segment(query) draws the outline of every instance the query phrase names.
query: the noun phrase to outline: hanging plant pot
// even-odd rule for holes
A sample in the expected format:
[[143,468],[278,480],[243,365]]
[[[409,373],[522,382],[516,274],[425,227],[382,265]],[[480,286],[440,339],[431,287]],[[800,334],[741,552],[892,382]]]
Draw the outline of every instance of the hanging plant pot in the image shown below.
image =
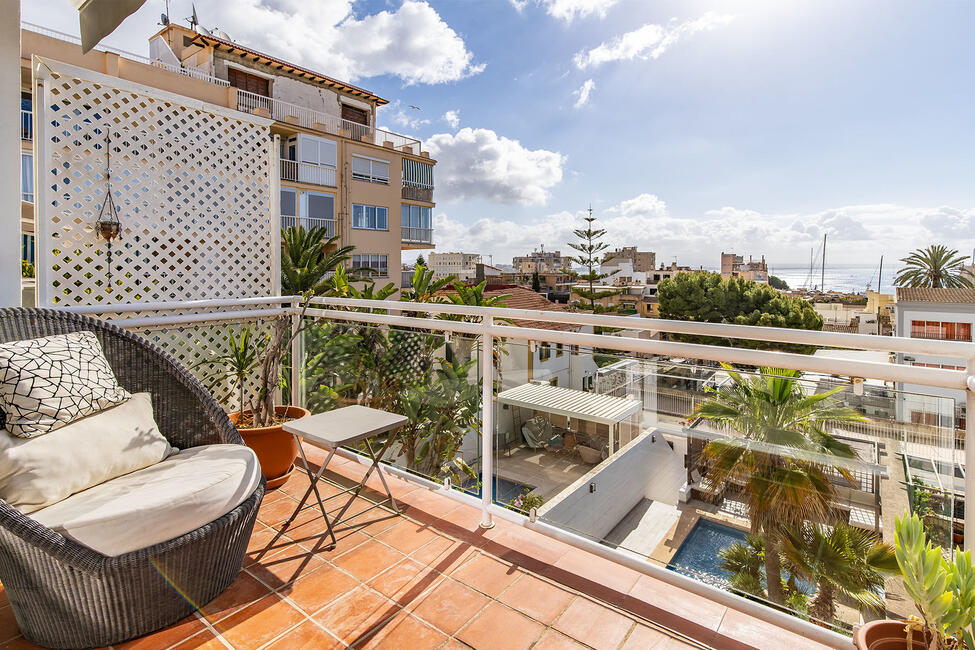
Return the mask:
[[[281,423],[266,427],[250,428],[237,428],[246,445],[252,449],[258,457],[268,489],[273,489],[285,484],[295,469],[295,460],[298,454],[297,442],[292,434],[285,432]],[[294,406],[276,406],[275,411],[276,419],[288,421],[310,416],[310,410]],[[240,412],[233,412],[228,415],[235,427],[241,416]],[[247,410],[243,414],[245,420],[251,416],[251,411]]]

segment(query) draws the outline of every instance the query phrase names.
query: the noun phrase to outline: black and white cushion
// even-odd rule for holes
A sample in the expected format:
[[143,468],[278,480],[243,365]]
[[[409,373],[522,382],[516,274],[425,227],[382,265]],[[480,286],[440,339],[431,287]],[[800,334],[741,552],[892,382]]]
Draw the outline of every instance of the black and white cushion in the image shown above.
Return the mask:
[[12,435],[23,438],[29,438],[47,433],[85,416],[128,400],[132,396],[120,386],[96,336],[90,330],[36,339],[11,342],[0,345],[0,409],[5,429]]

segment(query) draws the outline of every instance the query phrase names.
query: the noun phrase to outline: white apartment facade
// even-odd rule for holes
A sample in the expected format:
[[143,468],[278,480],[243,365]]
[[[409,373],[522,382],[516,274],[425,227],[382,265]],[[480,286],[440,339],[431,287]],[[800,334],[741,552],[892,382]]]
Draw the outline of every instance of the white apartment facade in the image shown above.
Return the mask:
[[441,253],[433,252],[427,258],[428,268],[433,271],[435,280],[452,276],[463,282],[471,281],[475,278],[477,265],[482,263],[482,255],[474,253],[454,252],[445,252]]
[[[895,336],[972,342],[975,331],[975,289],[897,288],[895,309]],[[965,391],[898,383],[897,390],[902,391],[898,396],[897,419],[925,425],[965,428]],[[965,370],[966,359],[928,355],[910,355],[898,354],[897,362],[917,366]]]

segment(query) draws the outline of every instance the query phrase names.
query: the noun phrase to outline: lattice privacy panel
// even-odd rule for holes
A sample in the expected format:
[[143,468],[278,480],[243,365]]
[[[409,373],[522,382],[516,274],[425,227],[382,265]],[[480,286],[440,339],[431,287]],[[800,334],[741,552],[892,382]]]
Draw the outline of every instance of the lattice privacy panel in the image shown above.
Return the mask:
[[[36,208],[38,222],[39,304],[51,306],[168,301],[277,295],[276,215],[272,215],[272,185],[269,152],[271,140],[268,127],[195,106],[182,105],[171,95],[155,96],[141,85],[126,89],[127,82],[90,73],[98,82],[82,78],[87,72],[53,63],[43,80],[43,124],[36,130],[39,185],[43,185]],[[111,246],[111,284],[108,280],[108,245],[95,234],[94,224],[106,195],[106,137],[110,132],[112,192],[120,213],[121,235]],[[117,81],[120,87],[105,84]]]
[[[228,336],[238,337],[244,328],[251,328],[253,340],[265,340],[272,330],[273,320],[263,319],[244,322],[222,321],[133,331],[148,339],[172,355],[193,373],[229,412],[239,408],[240,395],[237,383],[225,375],[226,365],[218,359],[230,351]],[[245,399],[249,400],[254,390],[258,374],[255,369],[245,387]]]

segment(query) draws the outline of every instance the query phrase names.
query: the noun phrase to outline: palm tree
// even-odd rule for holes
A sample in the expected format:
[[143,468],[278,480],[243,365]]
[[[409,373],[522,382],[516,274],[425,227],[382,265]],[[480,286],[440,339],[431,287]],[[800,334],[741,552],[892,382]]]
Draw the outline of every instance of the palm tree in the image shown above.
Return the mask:
[[334,247],[339,236],[328,238],[326,227],[316,226],[306,229],[301,226],[291,226],[282,230],[281,280],[283,294],[295,296],[308,294],[319,295],[327,293],[330,287],[328,277],[335,269],[345,263],[350,257],[354,247],[350,246]]
[[906,265],[899,270],[895,279],[895,285],[903,287],[956,288],[975,288],[975,279],[965,269],[965,264],[968,258],[962,255],[958,251],[939,244],[916,250],[901,260]]
[[415,302],[432,302],[438,297],[438,293],[456,280],[455,276],[451,275],[444,278],[434,279],[434,272],[418,262],[415,266],[409,289],[404,289],[402,293],[403,299]]
[[876,534],[844,523],[836,523],[829,527],[810,525],[788,530],[783,539],[782,550],[792,568],[804,578],[816,584],[817,592],[809,608],[809,614],[815,619],[829,623],[836,617],[835,604],[838,595],[855,601],[861,608],[881,612],[885,604],[877,592],[884,586],[885,575],[900,573],[893,547],[881,541]]
[[733,431],[736,435],[710,441],[703,450],[709,477],[714,485],[730,481],[742,484],[751,522],[751,534],[765,537],[765,563],[769,598],[780,605],[786,603],[781,581],[780,542],[788,526],[802,526],[807,520],[826,521],[833,519],[831,503],[836,493],[829,477],[834,469],[853,486],[856,478],[842,466],[835,466],[830,460],[856,458],[854,450],[828,433],[824,427],[830,421],[867,421],[864,417],[848,407],[840,406],[832,397],[841,387],[822,393],[807,395],[799,382],[800,371],[762,367],[757,375],[744,377],[727,364],[723,364],[733,381],[717,390],[711,389],[713,397],[695,410],[694,417],[716,422]]

